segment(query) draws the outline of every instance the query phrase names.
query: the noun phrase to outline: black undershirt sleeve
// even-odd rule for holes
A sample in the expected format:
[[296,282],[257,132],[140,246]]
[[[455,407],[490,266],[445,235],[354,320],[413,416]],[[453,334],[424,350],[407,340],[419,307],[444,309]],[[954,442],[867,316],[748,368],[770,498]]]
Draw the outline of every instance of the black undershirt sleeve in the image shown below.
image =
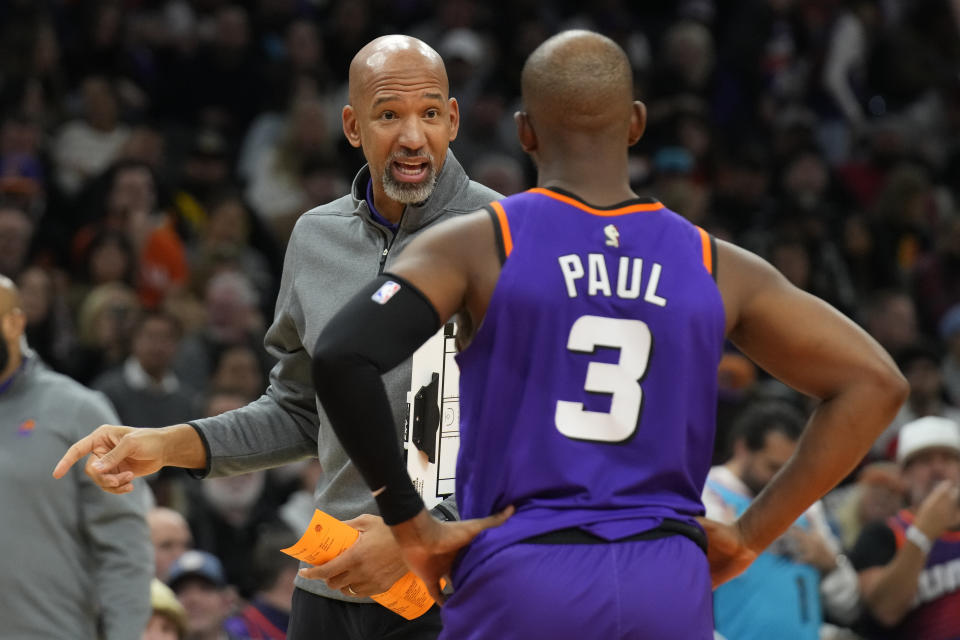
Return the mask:
[[883,566],[889,563],[897,553],[896,536],[889,526],[882,522],[877,522],[866,525],[860,534],[848,556],[851,563],[858,572],[876,566]]
[[398,524],[415,516],[424,506],[407,473],[397,436],[397,428],[381,376],[407,359],[440,328],[438,313],[429,301],[419,290],[395,275],[384,273],[361,290],[337,313],[320,334],[313,353],[312,371],[315,390],[339,440],[372,491],[377,492],[376,501],[386,525]]

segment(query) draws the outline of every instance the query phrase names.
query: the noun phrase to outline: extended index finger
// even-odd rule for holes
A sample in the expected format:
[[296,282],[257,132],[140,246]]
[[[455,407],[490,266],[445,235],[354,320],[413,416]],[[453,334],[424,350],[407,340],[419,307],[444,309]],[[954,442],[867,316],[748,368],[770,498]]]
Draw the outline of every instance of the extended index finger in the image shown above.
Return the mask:
[[94,439],[93,434],[86,436],[72,445],[56,465],[53,471],[53,477],[58,479],[63,477],[76,462],[92,452],[94,445]]

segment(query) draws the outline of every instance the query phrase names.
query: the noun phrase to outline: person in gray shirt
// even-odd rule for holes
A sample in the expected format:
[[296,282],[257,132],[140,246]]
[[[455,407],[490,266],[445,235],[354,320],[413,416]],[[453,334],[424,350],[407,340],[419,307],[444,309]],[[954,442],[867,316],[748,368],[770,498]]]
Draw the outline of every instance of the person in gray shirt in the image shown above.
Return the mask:
[[146,520],[147,494],[140,480],[123,495],[110,495],[99,490],[94,482],[78,469],[68,473],[66,482],[56,483],[48,472],[67,444],[90,433],[96,426],[118,419],[106,398],[47,368],[25,345],[24,334],[26,320],[14,282],[0,275],[0,502],[4,508],[4,524],[0,528],[0,630],[2,637],[53,640],[127,640],[140,637],[150,616],[150,583],[153,573],[152,551]]
[[180,340],[181,326],[175,317],[163,312],[154,311],[145,313],[138,318],[133,330],[131,356],[121,365],[104,373],[91,383],[92,388],[105,394],[116,410],[122,422],[146,427],[158,427],[188,419],[192,416],[195,404],[193,396],[172,369],[173,360]]
[[[342,109],[343,131],[350,144],[362,149],[368,164],[355,177],[350,194],[305,213],[298,221],[289,241],[274,320],[265,337],[266,348],[278,361],[271,372],[269,389],[261,398],[243,408],[211,418],[154,430],[107,425],[72,446],[54,472],[60,474],[91,451],[85,470],[108,492],[127,492],[130,480],[168,466],[186,467],[202,478],[249,472],[317,456],[324,470],[315,493],[316,506],[360,530],[358,542],[334,561],[304,570],[298,575],[288,638],[374,639],[435,639],[441,627],[437,607],[409,623],[366,598],[385,591],[408,570],[387,527],[383,524],[369,490],[343,450],[315,398],[310,371],[312,349],[321,330],[338,309],[372,277],[390,266],[395,255],[420,231],[442,220],[475,210],[501,196],[469,179],[448,146],[458,133],[459,115],[457,100],[450,98],[446,72],[439,54],[416,38],[395,35],[377,38],[361,49],[352,61],[349,74],[349,104]],[[411,375],[409,361],[384,377],[397,425],[402,425]],[[437,506],[435,514],[444,519],[456,518],[455,503],[448,501]]]

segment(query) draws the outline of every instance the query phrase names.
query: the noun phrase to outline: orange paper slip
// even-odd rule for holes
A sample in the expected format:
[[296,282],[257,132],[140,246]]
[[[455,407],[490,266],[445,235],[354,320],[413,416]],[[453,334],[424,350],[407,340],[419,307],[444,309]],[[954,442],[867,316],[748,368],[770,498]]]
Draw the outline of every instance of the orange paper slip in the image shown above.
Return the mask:
[[[313,565],[322,564],[331,560],[355,543],[359,535],[358,531],[320,510],[316,510],[307,529],[296,544],[282,551],[293,557]],[[376,602],[409,620],[419,617],[435,604],[424,583],[413,572],[408,572],[385,592],[370,597]]]

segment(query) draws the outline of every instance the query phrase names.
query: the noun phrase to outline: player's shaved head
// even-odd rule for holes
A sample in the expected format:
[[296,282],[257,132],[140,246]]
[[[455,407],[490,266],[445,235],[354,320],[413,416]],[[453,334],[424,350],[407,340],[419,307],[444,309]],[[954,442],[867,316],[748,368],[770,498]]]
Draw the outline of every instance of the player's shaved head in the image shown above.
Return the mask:
[[394,34],[376,38],[363,47],[354,57],[349,68],[349,101],[355,107],[362,106],[363,97],[372,95],[382,79],[397,76],[412,78],[418,75],[422,75],[425,83],[438,83],[442,86],[444,100],[449,96],[449,83],[442,58],[434,49],[419,39],[410,36]]
[[549,127],[552,133],[560,135],[567,131],[595,131],[629,123],[633,98],[633,85],[631,69],[626,54],[613,40],[591,31],[571,30],[555,35],[544,42],[529,56],[522,70],[522,90],[525,109],[538,128]]
[[17,287],[13,281],[7,277],[0,275],[0,314],[4,314],[21,306],[19,291]]
[[531,157],[538,170],[538,186],[555,186],[568,189],[587,201],[602,205],[613,204],[637,196],[629,187],[628,149],[640,139],[645,128],[646,110],[641,102],[634,100],[632,73],[626,54],[614,41],[597,33],[571,29],[548,39],[531,53],[524,65],[521,78],[524,109],[515,114],[518,138],[524,151]]

